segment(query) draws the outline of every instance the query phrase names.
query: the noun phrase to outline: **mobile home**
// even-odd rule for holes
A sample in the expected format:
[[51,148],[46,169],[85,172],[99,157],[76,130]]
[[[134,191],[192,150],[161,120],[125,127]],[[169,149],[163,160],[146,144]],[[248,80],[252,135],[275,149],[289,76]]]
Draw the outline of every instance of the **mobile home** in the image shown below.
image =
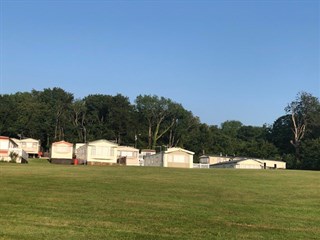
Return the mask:
[[90,165],[109,165],[116,164],[117,162],[117,149],[118,145],[117,144],[107,140],[103,139],[99,140],[98,140],[87,143],[77,149],[77,158],[80,162],[84,162]]
[[231,157],[225,156],[208,155],[203,155],[199,157],[199,163],[204,164],[213,164],[229,161]]
[[286,169],[286,163],[282,161],[270,160],[261,159],[249,158],[240,158],[226,162],[222,162],[210,165],[210,168],[227,168],[246,169]]
[[144,164],[144,159],[147,155],[148,156],[156,154],[156,151],[151,149],[141,149],[140,153],[139,154],[139,162],[140,166],[143,166]]
[[62,164],[73,164],[73,144],[65,141],[58,141],[60,142],[56,142],[52,143],[51,149],[50,152],[50,161],[51,163]]
[[124,164],[128,166],[139,166],[139,150],[135,148],[126,146],[118,146],[117,149],[117,162],[121,164]]
[[11,161],[19,163],[27,163],[28,155],[22,148],[19,148],[18,144],[16,144],[13,140],[6,136],[0,136],[0,160],[9,162]]
[[41,146],[40,144],[40,140],[32,139],[34,138],[17,139],[13,138],[12,140],[21,148],[27,153],[29,157],[34,157],[41,156],[40,150]]
[[194,152],[189,151],[181,148],[169,148],[169,149],[153,155],[145,156],[144,159],[144,166],[157,166],[166,167],[185,168],[193,168],[193,158]]

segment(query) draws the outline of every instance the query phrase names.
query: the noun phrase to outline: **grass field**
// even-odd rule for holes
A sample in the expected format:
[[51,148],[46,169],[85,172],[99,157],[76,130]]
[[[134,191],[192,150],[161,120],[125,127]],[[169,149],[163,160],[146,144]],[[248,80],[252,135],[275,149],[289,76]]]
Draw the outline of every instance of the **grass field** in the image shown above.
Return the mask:
[[320,172],[280,170],[240,170],[208,169],[179,169],[136,167],[74,166],[51,165],[44,160],[31,160],[29,164],[22,165],[7,163],[0,163],[0,239],[145,239],[314,239],[320,239]]

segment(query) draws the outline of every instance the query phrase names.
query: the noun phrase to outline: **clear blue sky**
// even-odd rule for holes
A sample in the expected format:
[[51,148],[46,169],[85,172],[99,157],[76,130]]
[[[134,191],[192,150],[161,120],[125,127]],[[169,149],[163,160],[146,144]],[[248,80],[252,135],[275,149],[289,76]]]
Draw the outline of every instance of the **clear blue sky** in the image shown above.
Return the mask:
[[97,93],[114,95],[120,93],[129,97],[132,102],[138,94],[154,94],[172,99],[191,111],[205,123],[215,126],[227,120],[238,120],[247,125],[271,124],[284,113],[285,106],[294,99],[299,91],[306,91],[317,97],[320,97],[320,4],[318,0],[288,1],[275,0],[265,1],[109,1],[78,1],[66,0],[55,1],[1,0],[1,57],[0,90],[2,94],[56,87],[60,87],[73,94],[78,98]]

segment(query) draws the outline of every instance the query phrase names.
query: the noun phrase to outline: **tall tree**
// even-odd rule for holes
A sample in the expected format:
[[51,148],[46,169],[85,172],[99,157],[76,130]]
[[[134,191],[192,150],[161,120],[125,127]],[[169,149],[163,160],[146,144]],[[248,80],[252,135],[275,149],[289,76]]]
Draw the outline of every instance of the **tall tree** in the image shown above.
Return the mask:
[[110,127],[114,132],[117,144],[133,145],[135,133],[136,124],[133,119],[134,113],[134,108],[131,104],[128,97],[126,97],[120,94],[116,94],[118,95],[113,96],[110,103],[109,110],[110,123]]
[[292,144],[289,142],[291,141],[293,137],[293,133],[291,127],[292,122],[290,114],[288,114],[278,118],[269,129],[267,136],[268,141],[272,142],[279,150],[280,154],[282,155],[292,153],[294,153],[294,149],[292,148]]
[[[154,149],[155,149],[158,140],[166,133],[171,129],[176,122],[177,119],[172,110],[175,108],[174,104],[171,99],[168,99],[163,97],[159,97],[155,95],[138,95],[135,101],[137,110],[142,119],[146,120],[148,127],[148,147]],[[167,122],[164,120],[168,120]]]
[[85,104],[87,111],[87,134],[88,140],[93,140],[98,138],[115,139],[116,137],[115,133],[110,127],[110,107],[112,100],[112,96],[99,94],[93,94],[95,95],[90,95],[84,98]]
[[308,126],[312,121],[312,117],[315,113],[317,115],[319,107],[319,100],[315,97],[310,94],[305,92],[302,92],[297,95],[296,99],[289,104],[285,109],[287,113],[291,115],[292,125],[291,129],[294,135],[293,140],[292,138],[291,143],[295,149],[295,153],[296,161],[295,163],[296,167],[299,167],[301,163],[301,157],[300,152],[301,142],[304,137],[307,130],[308,130]]
[[86,108],[85,101],[81,100],[82,99],[78,99],[74,101],[71,106],[71,117],[74,128],[77,134],[77,141],[80,142],[87,142],[87,138],[86,119],[87,110]]
[[238,132],[238,131],[243,125],[240,121],[232,120],[230,121],[226,121],[221,124],[221,129],[223,133],[230,136],[235,138],[237,136]]
[[19,112],[16,110],[18,106],[17,102],[15,100],[15,95],[11,94],[7,94],[3,95],[0,95],[0,135],[4,135],[11,136],[16,134],[17,123],[16,120],[19,116]]
[[165,133],[162,137],[160,143],[169,147],[183,147],[188,140],[188,136],[192,134],[193,131],[197,126],[200,122],[198,118],[193,116],[192,112],[185,110],[181,104],[176,103],[172,103],[170,109],[171,115],[165,119],[163,125],[166,126],[170,126],[172,123],[172,118],[174,123],[168,132]]
[[207,124],[198,122],[192,130],[191,134],[187,136],[186,142],[185,145],[186,148],[191,150],[194,151],[196,156],[199,156],[203,154],[207,154],[211,152],[210,150],[211,144],[211,143],[209,139],[211,139],[211,135],[210,128]]
[[97,138],[104,138],[116,141],[119,144],[134,145],[134,137],[136,129],[136,125],[134,119],[134,107],[130,102],[128,98],[120,94],[114,96],[108,95],[96,94],[87,96],[84,100],[87,113],[86,118],[87,123],[85,127],[87,134],[90,139]]
[[67,92],[60,88],[55,87],[53,88],[47,88],[42,91],[33,90],[32,94],[36,96],[37,100],[41,103],[43,107],[42,112],[46,117],[43,123],[46,127],[47,146],[49,146],[51,141],[66,140],[65,130],[69,129],[72,123],[70,120],[71,105],[73,101],[73,94]]
[[15,94],[15,101],[17,105],[16,110],[19,114],[16,120],[17,127],[16,128],[16,134],[18,134],[22,137],[30,137],[39,139],[44,140],[41,133],[45,130],[42,125],[43,121],[45,120],[45,116],[42,113],[43,104],[37,100],[36,96],[31,93],[25,92],[19,92]]

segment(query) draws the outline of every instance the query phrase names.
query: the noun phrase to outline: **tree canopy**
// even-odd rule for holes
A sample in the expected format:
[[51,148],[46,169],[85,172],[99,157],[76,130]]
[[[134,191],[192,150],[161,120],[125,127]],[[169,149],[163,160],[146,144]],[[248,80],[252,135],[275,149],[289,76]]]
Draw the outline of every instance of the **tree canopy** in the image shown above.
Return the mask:
[[162,149],[169,147],[182,147],[195,152],[196,158],[203,154],[237,156],[277,159],[286,161],[289,168],[306,169],[320,169],[319,153],[320,145],[320,106],[319,99],[308,93],[302,92],[285,108],[285,115],[279,117],[269,126],[247,126],[236,120],[230,120],[223,122],[221,126],[209,125],[200,121],[192,112],[187,110],[180,104],[170,99],[153,95],[139,95],[132,104],[128,97],[118,94],[114,96],[110,95],[98,94],[89,95],[81,99],[75,99],[72,93],[67,92],[60,88],[47,88],[40,91],[22,92],[0,95],[0,135],[15,137],[29,137],[40,139],[43,149],[47,151],[52,142],[62,140],[73,142],[85,142],[102,138],[112,140],[122,145],[134,146],[139,148]]

